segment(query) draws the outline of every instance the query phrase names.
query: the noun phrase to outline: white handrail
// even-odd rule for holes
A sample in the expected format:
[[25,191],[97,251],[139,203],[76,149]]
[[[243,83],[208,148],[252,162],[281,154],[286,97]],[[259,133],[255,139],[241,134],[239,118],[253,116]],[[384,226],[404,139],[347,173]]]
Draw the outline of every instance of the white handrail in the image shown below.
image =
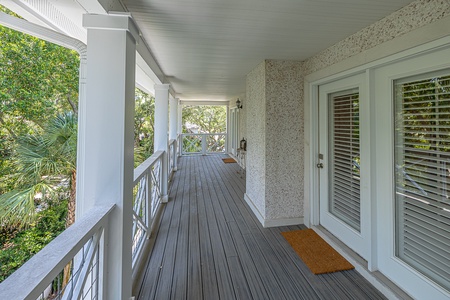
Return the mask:
[[160,160],[164,152],[165,151],[157,151],[146,160],[137,167],[134,170],[134,182],[133,180],[134,185],[136,185],[142,177],[143,176],[144,176],[146,171],[148,171],[148,168],[155,164],[158,160]]
[[[42,293],[52,282],[66,265],[74,259],[79,252],[89,241],[93,237],[100,238],[95,234],[106,229],[109,215],[115,205],[103,207],[95,207],[89,210],[81,219],[76,221],[73,225],[64,231],[46,246],[0,284],[0,294],[3,299],[37,299]],[[85,280],[79,275],[79,280]],[[104,252],[104,249],[99,250]]]

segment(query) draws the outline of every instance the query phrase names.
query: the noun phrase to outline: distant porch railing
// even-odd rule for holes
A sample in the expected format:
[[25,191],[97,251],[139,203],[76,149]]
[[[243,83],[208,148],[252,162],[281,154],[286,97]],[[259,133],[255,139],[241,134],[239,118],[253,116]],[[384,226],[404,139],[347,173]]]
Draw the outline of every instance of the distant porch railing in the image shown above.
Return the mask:
[[181,136],[181,151],[182,155],[198,154],[202,154],[204,155],[212,153],[225,153],[226,149],[226,143],[227,133],[182,133]]

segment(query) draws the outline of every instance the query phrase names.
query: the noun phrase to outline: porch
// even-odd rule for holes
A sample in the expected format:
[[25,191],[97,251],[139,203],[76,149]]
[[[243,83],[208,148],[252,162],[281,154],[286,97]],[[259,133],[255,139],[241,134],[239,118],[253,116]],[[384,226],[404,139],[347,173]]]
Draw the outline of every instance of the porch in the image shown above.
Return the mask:
[[245,186],[245,172],[237,163],[225,164],[221,160],[225,155],[216,155],[181,157],[169,193],[169,201],[163,209],[160,223],[156,226],[153,237],[154,245],[133,293],[139,299],[386,299],[383,295],[354,270],[314,276],[282,236],[279,232],[307,228],[303,225],[298,226],[263,228],[244,200]]

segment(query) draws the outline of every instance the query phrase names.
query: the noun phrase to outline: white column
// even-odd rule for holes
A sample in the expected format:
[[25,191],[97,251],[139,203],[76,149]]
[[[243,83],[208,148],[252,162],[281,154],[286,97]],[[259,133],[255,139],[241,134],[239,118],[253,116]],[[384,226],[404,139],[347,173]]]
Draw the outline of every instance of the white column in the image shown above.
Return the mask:
[[162,165],[163,163],[161,194],[162,192],[162,202],[168,202],[168,190],[167,186],[168,178],[168,161],[167,157],[168,153],[168,121],[169,113],[168,109],[169,99],[169,84],[155,84],[155,104],[154,139],[154,151],[164,151]]
[[176,139],[177,137],[178,125],[178,103],[177,99],[173,98],[170,98],[170,105],[169,132],[169,140]]
[[170,98],[170,103],[169,134],[169,140],[173,140],[173,139],[177,141],[174,146],[175,146],[173,159],[174,169],[174,171],[177,171],[177,154],[176,156],[177,151],[176,147],[178,140],[177,142],[178,118],[178,100],[175,98]]
[[78,164],[77,181],[83,185],[77,196],[77,200],[80,204],[77,211],[81,215],[94,206],[115,204],[102,244],[106,250],[101,255],[100,268],[103,276],[99,279],[99,299],[130,299],[132,291],[132,259],[131,255],[132,241],[132,201],[133,179],[133,146],[135,66],[136,40],[139,31],[129,15],[84,15],[83,26],[87,29],[88,39],[86,98],[80,117],[79,145],[83,154]]
[[182,154],[182,144],[183,140],[181,135],[182,133],[182,114],[183,106],[181,105],[181,101],[178,99],[177,98],[178,104],[178,120],[177,125],[178,127],[177,132],[179,136],[180,134],[179,145],[179,149],[178,151],[180,157]]
[[230,146],[231,140],[231,133],[229,132],[230,126],[230,108],[228,104],[226,107],[226,136],[225,149],[225,153],[229,153]]

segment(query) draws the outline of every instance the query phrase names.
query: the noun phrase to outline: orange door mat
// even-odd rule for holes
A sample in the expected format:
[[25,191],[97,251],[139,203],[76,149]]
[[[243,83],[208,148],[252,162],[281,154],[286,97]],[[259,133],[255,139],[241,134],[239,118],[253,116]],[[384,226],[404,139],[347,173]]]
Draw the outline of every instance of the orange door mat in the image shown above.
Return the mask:
[[236,163],[236,161],[232,158],[226,158],[222,159],[224,163]]
[[312,229],[307,229],[303,230],[299,230],[281,233],[300,257],[303,261],[314,274],[321,274],[353,269],[355,267],[351,264],[327,243]]

